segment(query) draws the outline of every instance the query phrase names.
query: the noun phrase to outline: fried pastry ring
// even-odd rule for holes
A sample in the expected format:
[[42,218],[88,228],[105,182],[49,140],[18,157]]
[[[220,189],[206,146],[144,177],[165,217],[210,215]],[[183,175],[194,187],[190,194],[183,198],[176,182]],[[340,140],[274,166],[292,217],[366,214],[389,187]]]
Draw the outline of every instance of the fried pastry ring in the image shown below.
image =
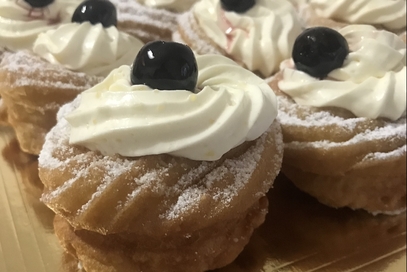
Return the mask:
[[96,84],[102,78],[94,76],[90,76],[83,73],[74,72],[56,65],[51,64],[34,55],[28,51],[18,51],[18,52],[5,54],[0,65],[0,92],[7,115],[9,123],[14,129],[21,148],[25,152],[38,155],[43,145],[46,133],[56,124],[56,114],[59,108],[64,104],[71,101],[81,92]]
[[280,71],[270,82],[271,87],[275,90],[279,100],[279,119],[282,126],[285,147],[282,171],[298,188],[317,198],[320,202],[333,207],[349,207],[353,209],[364,209],[372,213],[385,213],[389,214],[398,213],[406,209],[406,116],[394,122],[384,119],[372,119],[355,117],[351,112],[337,108],[317,108],[298,105],[278,88],[278,81],[283,77]]
[[210,227],[186,234],[182,231],[170,234],[166,237],[157,238],[150,236],[132,236],[129,240],[129,234],[115,234],[103,235],[95,232],[84,230],[76,230],[64,219],[60,216],[56,216],[54,223],[55,232],[65,251],[72,255],[79,260],[85,271],[114,271],[121,272],[144,271],[159,271],[172,272],[183,271],[188,272],[205,271],[222,267],[232,262],[248,242],[254,229],[263,223],[268,209],[268,202],[266,197],[264,196],[248,210],[229,220],[222,220]]
[[[267,200],[264,196],[271,186],[281,167],[283,147],[280,124],[276,121],[258,140],[244,143],[226,153],[222,158],[216,161],[197,161],[165,154],[128,158],[117,155],[113,156],[104,156],[97,152],[78,146],[69,145],[69,123],[62,117],[78,106],[77,100],[62,107],[58,115],[58,123],[46,137],[46,141],[39,157],[39,175],[45,186],[42,201],[63,219],[55,219],[56,232],[65,248],[77,257],[88,271],[133,271],[140,269],[144,271],[159,271],[168,264],[168,271],[204,271],[225,265],[233,260],[247,243],[253,230],[263,222],[268,209]],[[106,255],[111,253],[113,257],[121,255],[121,259],[109,258],[109,264],[104,263]],[[108,270],[110,266],[118,266],[117,270]],[[122,255],[124,247],[127,253]]]

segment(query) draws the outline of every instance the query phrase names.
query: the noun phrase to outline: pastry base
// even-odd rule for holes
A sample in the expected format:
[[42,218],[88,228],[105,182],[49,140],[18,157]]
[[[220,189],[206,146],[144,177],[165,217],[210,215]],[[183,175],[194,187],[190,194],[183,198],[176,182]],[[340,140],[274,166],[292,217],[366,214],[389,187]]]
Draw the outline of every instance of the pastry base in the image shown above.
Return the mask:
[[[44,185],[44,191],[41,200],[59,216],[63,217],[64,227],[56,222],[56,231],[66,250],[76,255],[87,271],[204,271],[224,266],[234,260],[248,242],[253,230],[263,222],[267,211],[267,200],[264,196],[271,187],[281,167],[283,147],[280,123],[276,121],[256,140],[240,144],[215,161],[197,161],[165,154],[153,155],[130,158],[119,156],[106,156],[79,146],[69,145],[69,125],[64,117],[75,109],[80,102],[79,98],[61,108],[58,114],[58,123],[49,133],[39,157],[39,176]],[[71,235],[75,228],[75,236]]]
[[293,100],[279,90],[277,82],[283,77],[281,72],[271,80],[270,85],[278,96],[280,113],[279,117],[282,127],[285,147],[282,171],[297,187],[313,196],[323,203],[333,207],[349,207],[353,209],[364,209],[374,214],[381,213],[392,214],[401,212],[406,209],[406,149],[405,118],[394,122],[378,119],[355,118],[353,114],[345,110],[334,108],[316,108],[297,105]]
[[58,215],[54,222],[55,232],[65,250],[79,260],[85,271],[90,272],[94,271],[101,272],[109,271],[126,272],[133,272],[137,271],[150,272],[158,271],[167,272],[196,272],[209,270],[222,267],[232,262],[248,243],[254,229],[263,223],[268,209],[268,198],[264,197],[246,212],[232,219],[222,221],[206,229],[186,234],[182,232],[158,240],[154,237],[144,236],[131,238],[136,242],[126,241],[127,234],[115,235],[104,235],[84,230],[74,230],[68,222]]
[[135,0],[112,0],[117,9],[118,15],[118,23],[117,25],[118,29],[140,39],[145,43],[157,40],[163,40],[170,41],[172,33],[175,31],[177,24],[176,19],[179,14],[161,9],[156,9],[144,6],[140,4]]
[[31,154],[38,155],[43,145],[46,133],[56,124],[56,114],[59,108],[64,104],[72,100],[81,92],[89,88],[98,82],[101,78],[80,73],[73,72],[58,66],[51,64],[32,54],[27,51],[20,51],[16,53],[6,54],[1,62],[0,73],[0,92],[3,102],[2,112],[7,112],[7,121],[14,129],[22,150]]

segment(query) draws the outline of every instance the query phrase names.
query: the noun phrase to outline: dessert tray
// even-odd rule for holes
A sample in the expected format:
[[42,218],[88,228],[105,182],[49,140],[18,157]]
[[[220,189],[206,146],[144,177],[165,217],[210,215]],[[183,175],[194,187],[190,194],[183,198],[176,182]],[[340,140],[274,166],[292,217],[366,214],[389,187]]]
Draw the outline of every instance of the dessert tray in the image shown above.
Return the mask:
[[[216,271],[223,272],[319,271],[387,271],[391,272],[406,271],[406,213],[396,216],[373,216],[364,212],[345,209],[334,209],[326,207],[296,189],[284,176],[280,175],[277,179],[273,189],[269,192],[270,210],[265,223],[255,232],[246,248],[232,264]],[[64,255],[53,232],[52,220],[55,214],[39,201],[43,189],[37,173],[37,158],[20,151],[12,129],[0,127],[0,216],[0,272],[53,272],[60,271],[73,272],[80,271],[76,262],[69,255]]]

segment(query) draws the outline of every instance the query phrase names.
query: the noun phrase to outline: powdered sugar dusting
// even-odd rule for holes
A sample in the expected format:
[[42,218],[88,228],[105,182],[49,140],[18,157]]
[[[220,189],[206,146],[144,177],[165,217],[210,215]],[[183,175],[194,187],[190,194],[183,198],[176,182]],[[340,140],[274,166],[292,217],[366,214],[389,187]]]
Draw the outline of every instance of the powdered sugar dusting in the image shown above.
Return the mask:
[[[69,125],[64,116],[72,111],[79,106],[80,98],[80,94],[74,101],[63,106],[58,113],[57,117],[58,121],[57,125],[47,134],[44,146],[39,156],[39,167],[50,169],[59,169],[63,171],[68,163],[73,160],[82,163],[83,167],[71,170],[73,175],[73,177],[61,186],[55,189],[50,193],[43,196],[43,201],[49,201],[56,197],[69,188],[81,177],[85,176],[92,168],[102,164],[105,171],[104,179],[103,180],[88,202],[82,206],[78,213],[83,212],[109,185],[114,180],[119,176],[133,168],[135,162],[133,161],[123,159],[104,156],[93,156],[94,154],[85,153],[77,155],[72,155],[74,150],[68,143],[69,135]],[[66,157],[66,159],[62,161],[56,157]],[[58,150],[56,154],[53,151]],[[87,161],[90,163],[83,163]],[[57,149],[54,147],[60,147]]]
[[[298,126],[307,127],[320,127],[330,125],[332,124],[337,125],[349,130],[352,130],[358,122],[364,122],[367,118],[355,118],[349,119],[340,117],[333,114],[327,111],[323,111],[313,112],[309,111],[309,107],[295,104],[288,98],[284,96],[278,96],[279,107],[282,111],[279,111],[279,119],[282,125]],[[300,110],[308,113],[304,119],[299,118],[297,113]]]
[[335,142],[324,140],[325,141],[305,142],[307,143],[294,141],[289,143],[286,143],[286,147],[289,148],[300,149],[312,147],[315,148],[326,148],[324,149],[334,148],[340,146],[349,146],[357,144],[361,142],[381,140],[391,141],[395,138],[405,138],[406,134],[406,130],[405,117],[404,119],[404,124],[393,123],[389,123],[384,127],[379,127],[373,130],[367,130],[361,133],[357,134],[352,138],[347,141],[343,142]]
[[406,154],[407,152],[406,144],[390,152],[377,152],[371,153],[365,156],[362,160],[362,162],[374,160],[389,160],[390,158],[399,157]]
[[374,211],[376,212],[368,211],[368,212],[375,216],[378,215],[384,214],[387,215],[395,216],[400,214],[406,212],[406,208],[401,209],[392,211]]
[[[92,195],[88,202],[81,207],[78,211],[78,215],[84,212],[92,205],[93,201],[99,197],[108,187],[115,180],[122,174],[127,172],[134,167],[134,162],[126,160],[118,159],[114,161],[110,160],[110,158],[104,158],[106,159],[101,161],[103,161],[103,167],[105,167],[106,172],[103,180],[96,190]],[[98,163],[100,164],[100,160]]]
[[[222,163],[205,161],[185,172],[180,178],[176,180],[176,184],[165,184],[165,178],[173,166],[173,161],[169,162],[162,167],[156,167],[155,170],[149,171],[134,179],[131,191],[122,199],[118,199],[115,207],[119,213],[138,201],[138,197],[146,188],[150,191],[156,191],[156,196],[161,196],[164,203],[176,195],[176,200],[159,216],[163,220],[182,219],[187,212],[193,211],[197,212],[202,198],[218,204],[226,209],[230,203],[239,199],[239,192],[245,189],[260,160],[266,143],[271,140],[269,134],[273,135],[278,152],[272,155],[276,161],[269,162],[274,164],[269,169],[280,169],[282,157],[283,147],[280,125],[276,120],[269,129],[244,153],[236,158],[227,159]],[[44,169],[57,169],[61,171],[71,171],[73,177],[49,193],[43,195],[42,200],[48,203],[71,187],[79,180],[88,175],[90,171],[96,167],[103,167],[104,177],[86,203],[76,212],[76,216],[84,214],[98,198],[104,192],[122,175],[131,172],[137,165],[138,160],[127,159],[122,157],[115,157],[103,156],[96,152],[89,151],[84,148],[83,153],[79,153],[78,147],[69,146],[69,125],[64,117],[80,105],[80,94],[74,101],[63,106],[57,114],[58,123],[48,134],[42,151],[39,156],[39,168]],[[254,197],[259,198],[264,195],[271,186],[273,180],[264,180],[259,188],[256,187],[257,192],[253,193]],[[65,169],[66,165],[74,160],[79,167],[75,169]],[[230,182],[224,186],[219,186],[226,175],[232,177]],[[182,163],[177,165],[182,168]]]
[[[294,141],[286,143],[287,148],[295,149],[318,148],[322,148],[327,149],[342,146],[351,146],[363,142],[371,142],[380,140],[391,141],[395,139],[406,139],[406,116],[402,117],[394,122],[382,119],[380,125],[372,129],[367,129],[355,134],[354,129],[358,126],[362,126],[365,124],[370,124],[371,120],[362,117],[348,118],[344,118],[324,110],[315,112],[310,110],[310,107],[302,106],[294,103],[287,97],[278,95],[280,112],[278,118],[283,126],[291,127],[316,128],[323,128],[326,126],[333,125],[339,129],[354,134],[350,139],[342,142],[336,142],[328,140],[305,142]],[[399,154],[399,152],[393,152],[386,155],[389,156]],[[305,117],[299,117],[298,112],[304,113]],[[374,156],[384,157],[378,153]],[[404,144],[403,149],[407,147]]]
[[63,148],[61,147],[66,147],[61,151],[68,155],[73,153],[72,147],[66,144],[69,137],[69,123],[62,117],[72,111],[79,106],[80,100],[80,95],[71,103],[66,104],[58,111],[57,118],[58,122],[54,128],[46,135],[45,142],[41,151],[38,158],[39,162],[39,166],[44,168],[51,169],[59,169],[63,170],[65,166],[65,162],[61,161],[54,156],[53,152],[57,146]]
[[[18,77],[15,77],[13,81],[9,80],[7,84],[13,83],[12,87],[28,86],[33,85],[38,87],[63,89],[78,92],[93,86],[101,78],[94,76],[90,76],[83,73],[70,71],[61,66],[48,63],[43,60],[39,57],[34,55],[28,51],[21,50],[14,53],[6,54],[0,64],[2,70],[10,74],[18,74]],[[57,74],[66,76],[66,78],[73,78],[80,81],[79,86],[72,81],[63,82],[56,80],[49,74]]]
[[[180,190],[180,195],[176,204],[171,207],[162,217],[171,220],[181,218],[189,211],[195,208],[201,197],[211,195],[212,199],[220,202],[227,208],[231,201],[238,196],[239,192],[244,189],[257,166],[264,149],[267,133],[264,133],[256,143],[245,153],[237,158],[225,160],[224,164],[207,173],[202,179],[203,183],[195,186],[189,186],[184,190],[185,184],[192,180],[190,174],[181,178],[179,183],[174,188],[174,190]],[[213,188],[214,181],[221,179],[227,174],[233,176],[233,183],[222,189],[216,188],[212,194],[207,191]],[[281,165],[281,156],[283,147],[282,138],[277,135],[277,144],[280,154],[275,154],[275,159],[274,163]],[[264,188],[259,188],[259,192],[258,197],[263,196],[270,186],[270,184],[265,184]],[[209,163],[195,170],[203,174],[210,163]],[[274,122],[271,129],[275,129],[279,125]]]
[[145,6],[140,4],[135,1],[119,0],[112,0],[111,2],[116,6],[118,14],[118,28],[145,41],[164,39],[161,35],[163,31],[165,32],[172,33],[177,28],[176,19],[179,14],[163,9],[157,9]]

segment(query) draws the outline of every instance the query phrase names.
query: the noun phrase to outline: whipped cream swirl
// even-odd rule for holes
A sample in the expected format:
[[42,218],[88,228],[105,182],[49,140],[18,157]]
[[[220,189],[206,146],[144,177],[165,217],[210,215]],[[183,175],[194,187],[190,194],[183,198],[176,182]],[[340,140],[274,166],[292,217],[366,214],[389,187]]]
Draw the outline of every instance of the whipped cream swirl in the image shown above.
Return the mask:
[[171,11],[178,12],[178,13],[186,11],[191,8],[191,6],[198,0],[136,0],[140,3],[146,6],[154,8],[165,9]]
[[396,120],[406,114],[406,45],[396,34],[383,30],[376,30],[373,26],[363,25],[351,25],[343,28],[339,31],[347,40],[351,51],[345,60],[342,67],[334,70],[323,80],[316,79],[301,71],[288,68],[284,69],[283,79],[279,83],[279,88],[293,98],[298,104],[319,107],[333,106],[343,108],[353,112],[356,116],[374,119],[380,117]]
[[278,70],[279,63],[291,55],[293,44],[295,39],[301,31],[301,25],[298,19],[294,8],[291,3],[286,0],[257,0],[255,5],[250,9],[244,13],[240,14],[233,12],[228,12],[223,10],[219,0],[202,0],[192,7],[192,9],[199,25],[209,38],[235,60],[242,63],[251,71],[259,71],[265,77],[269,76]]
[[33,44],[39,33],[56,27],[61,23],[70,22],[73,13],[75,9],[81,2],[81,0],[56,0],[48,6],[42,9],[32,9],[27,3],[22,0],[0,0],[0,46],[6,47],[11,50],[31,49]]
[[328,18],[350,23],[355,24],[367,24],[380,25],[388,29],[398,30],[406,27],[406,0],[334,0],[309,0],[309,4],[315,11],[317,15],[324,18]]
[[276,97],[270,87],[259,77],[227,58],[219,55],[197,56],[197,61],[199,72],[196,92],[181,90],[168,91],[152,89],[145,85],[131,85],[130,79],[131,67],[123,66],[112,71],[101,83],[82,93],[80,106],[66,118],[71,126],[70,143],[84,146],[92,150],[97,150],[106,155],[118,154],[129,157],[156,154],[170,154],[196,160],[204,160],[211,161],[219,159],[225,153],[244,142],[256,139],[268,129],[277,115]]
[[131,64],[140,49],[144,44],[134,37],[120,31],[114,26],[104,28],[101,23],[94,25],[88,22],[82,23],[72,23],[61,25],[56,29],[50,30],[39,35],[33,47],[33,51],[38,55],[52,63],[61,65],[71,70],[85,73],[91,75],[105,76],[109,74],[111,70],[125,64]]

